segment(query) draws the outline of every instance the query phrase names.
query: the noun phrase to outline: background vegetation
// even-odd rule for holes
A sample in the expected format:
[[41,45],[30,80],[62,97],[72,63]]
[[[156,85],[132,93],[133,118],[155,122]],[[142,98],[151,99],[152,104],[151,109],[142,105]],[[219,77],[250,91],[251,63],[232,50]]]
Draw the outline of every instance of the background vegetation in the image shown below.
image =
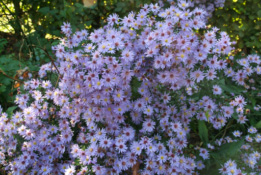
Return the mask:
[[243,53],[248,54],[256,52],[260,54],[261,44],[261,5],[260,0],[226,0],[224,8],[220,8],[215,10],[212,17],[209,22],[213,26],[215,26],[222,30],[227,32],[233,40],[237,42],[236,48],[241,49],[238,51],[243,51]]

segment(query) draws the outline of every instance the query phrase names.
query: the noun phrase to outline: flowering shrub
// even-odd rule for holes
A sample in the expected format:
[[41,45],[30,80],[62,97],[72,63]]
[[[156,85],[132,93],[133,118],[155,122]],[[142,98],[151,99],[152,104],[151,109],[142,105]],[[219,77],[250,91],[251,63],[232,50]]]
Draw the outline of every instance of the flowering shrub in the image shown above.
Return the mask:
[[[216,28],[206,30],[206,12],[198,8],[192,8],[193,4],[185,1],[180,1],[174,5],[164,8],[157,4],[146,5],[136,14],[132,13],[120,20],[116,13],[109,16],[107,25],[89,34],[84,30],[73,33],[69,23],[64,23],[61,30],[66,36],[59,45],[52,47],[58,60],[42,66],[39,72],[40,79],[34,79],[25,83],[21,94],[17,96],[16,102],[21,110],[9,116],[1,110],[0,127],[1,134],[0,145],[1,152],[0,156],[1,164],[13,174],[102,174],[130,174],[134,168],[141,174],[192,174],[200,171],[205,168],[204,162],[211,158],[216,158],[221,154],[226,155],[229,146],[235,152],[246,142],[251,143],[255,142],[260,143],[260,135],[254,126],[249,127],[249,135],[245,136],[239,131],[235,129],[232,136],[227,131],[231,124],[238,126],[245,125],[250,112],[255,116],[260,108],[254,98],[248,98],[250,91],[254,94],[258,91],[252,78],[261,75],[260,58],[255,54],[242,59],[235,59],[226,57],[232,50],[230,39],[225,32],[221,32]],[[258,171],[256,167],[261,155],[257,152],[244,156],[246,161],[254,171]],[[225,166],[224,174],[238,174],[243,173],[231,160]],[[52,71],[58,74],[58,81],[53,83],[47,77]],[[217,134],[213,137],[208,135],[210,131]],[[202,141],[194,141],[193,136]]]

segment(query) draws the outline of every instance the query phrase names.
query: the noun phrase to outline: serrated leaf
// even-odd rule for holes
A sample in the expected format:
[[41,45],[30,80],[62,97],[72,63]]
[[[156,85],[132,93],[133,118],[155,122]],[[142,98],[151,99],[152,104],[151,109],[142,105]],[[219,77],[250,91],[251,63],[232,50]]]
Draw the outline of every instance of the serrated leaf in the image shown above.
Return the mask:
[[208,141],[208,130],[206,125],[204,121],[198,121],[198,125],[199,135],[204,144],[207,145]]

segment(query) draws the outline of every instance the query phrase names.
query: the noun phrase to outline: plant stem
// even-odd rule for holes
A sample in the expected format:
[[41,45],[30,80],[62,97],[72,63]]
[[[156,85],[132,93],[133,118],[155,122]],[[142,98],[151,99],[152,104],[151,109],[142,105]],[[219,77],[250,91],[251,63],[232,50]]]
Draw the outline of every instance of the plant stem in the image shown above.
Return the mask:
[[0,73],[1,73],[6,77],[13,80],[20,82],[24,82],[22,80],[16,79],[8,75],[2,70],[0,68]]
[[60,77],[60,73],[57,67],[54,62],[54,60],[50,55],[46,49],[35,45],[32,45],[32,47],[36,47],[44,51],[45,53],[51,61],[53,66],[54,66]]

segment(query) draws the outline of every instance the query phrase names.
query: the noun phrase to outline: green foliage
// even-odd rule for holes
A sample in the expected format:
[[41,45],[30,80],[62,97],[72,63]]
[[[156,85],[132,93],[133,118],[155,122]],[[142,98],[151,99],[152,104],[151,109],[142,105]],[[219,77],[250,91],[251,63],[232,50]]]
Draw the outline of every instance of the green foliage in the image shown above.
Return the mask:
[[9,107],[6,112],[8,115],[8,116],[12,116],[14,111],[17,107],[18,106],[11,106],[13,107]]
[[244,144],[244,140],[242,138],[241,140],[236,142],[228,143],[222,145],[217,152],[211,154],[211,156],[215,158],[217,160],[219,160],[223,158],[226,158],[235,156],[238,152],[243,144]]
[[0,97],[0,102],[3,107],[7,107],[9,103],[12,103],[13,99],[14,99],[12,94],[15,92],[15,89],[13,89],[13,80],[7,77],[6,75],[10,76],[11,78],[15,73],[18,68],[19,70],[19,61],[17,60],[12,59],[12,55],[4,55],[0,57]]
[[141,95],[139,94],[138,89],[141,85],[141,83],[136,77],[134,78],[133,78],[131,82],[132,92],[132,99],[135,100],[139,98],[140,98]]
[[3,38],[4,39],[0,39],[0,53],[3,52],[3,51],[5,47],[8,42],[7,40]]
[[248,54],[256,51],[260,54],[261,44],[261,7],[260,0],[226,0],[224,8],[220,8],[215,10],[213,16],[210,20],[210,24],[213,26],[216,26],[222,30],[227,32],[233,40],[237,42],[236,48],[242,49],[246,54]]
[[204,121],[199,121],[198,124],[199,135],[204,144],[207,145],[208,141],[208,130],[206,125]]
[[219,85],[222,89],[223,90],[226,92],[231,93],[233,93],[237,95],[241,94],[243,90],[244,91],[245,89],[244,88],[237,85],[238,86],[234,85],[233,85],[232,81],[226,80],[226,83],[224,79],[223,78],[220,82],[219,80]]
[[261,128],[261,120],[257,123],[256,123],[255,127],[259,129]]

